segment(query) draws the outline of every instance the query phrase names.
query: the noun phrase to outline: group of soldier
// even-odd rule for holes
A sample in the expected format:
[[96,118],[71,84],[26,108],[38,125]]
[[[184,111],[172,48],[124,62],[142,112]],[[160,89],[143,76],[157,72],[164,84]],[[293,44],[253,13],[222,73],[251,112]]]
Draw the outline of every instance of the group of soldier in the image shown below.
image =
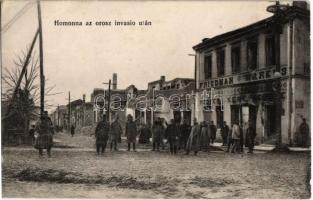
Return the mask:
[[[223,142],[223,146],[227,146],[227,152],[231,151],[232,153],[239,152],[243,152],[244,140],[243,135],[243,131],[245,131],[245,144],[249,149],[248,154],[253,152],[254,141],[256,134],[255,130],[250,122],[245,128],[245,130],[235,121],[230,129],[225,120],[222,126],[217,129],[212,120],[209,124],[205,121],[199,123],[194,118],[194,125],[190,126],[185,119],[182,124],[178,123],[173,119],[171,119],[169,124],[163,119],[157,118],[151,127],[149,124],[141,124],[139,128],[137,128],[137,124],[132,115],[128,115],[125,129],[125,133],[127,145],[127,151],[131,150],[136,151],[136,145],[137,137],[139,136],[138,143],[150,143],[150,137],[152,140],[152,151],[160,151],[160,148],[164,149],[167,144],[169,145],[169,152],[172,154],[177,154],[179,150],[181,150],[188,154],[193,151],[196,156],[199,151],[209,152],[218,132],[221,134]],[[123,129],[119,121],[119,117],[117,115],[111,124],[106,121],[105,117],[98,123],[95,131],[96,143],[96,148],[97,154],[104,153],[108,143],[110,146],[110,150],[118,150],[117,147],[118,143],[121,143],[121,137],[123,133]]]

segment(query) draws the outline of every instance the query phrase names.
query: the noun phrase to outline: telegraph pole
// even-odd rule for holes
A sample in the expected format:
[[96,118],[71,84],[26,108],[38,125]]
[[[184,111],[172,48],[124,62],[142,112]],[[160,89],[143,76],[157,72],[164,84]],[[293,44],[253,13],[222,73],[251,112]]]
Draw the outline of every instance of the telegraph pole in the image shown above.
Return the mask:
[[44,110],[44,96],[45,92],[44,91],[45,85],[45,81],[43,63],[43,47],[42,30],[42,26],[41,13],[40,0],[37,0],[38,17],[39,41],[40,66],[40,115],[43,116]]
[[57,117],[58,115],[57,120],[57,124],[59,128],[59,113],[60,115],[59,110],[59,105],[58,103],[57,112]]
[[71,99],[70,92],[69,90],[68,102],[69,100],[68,106],[69,104],[68,109],[68,130],[70,130],[71,124]]
[[109,124],[111,120],[110,113],[110,105],[111,91],[111,81],[110,79],[108,83],[104,83],[102,84],[108,85],[108,96],[107,94],[108,98],[107,111],[107,119],[109,122]]
[[270,5],[272,6],[267,7],[267,11],[273,13],[273,21],[271,25],[275,35],[274,37],[275,45],[275,70],[274,77],[275,79],[273,85],[273,90],[275,94],[274,96],[275,108],[275,122],[276,126],[275,130],[277,138],[276,145],[274,151],[278,151],[279,152],[284,151],[288,151],[289,150],[287,146],[282,144],[282,134],[281,130],[282,126],[281,124],[282,110],[282,103],[281,98],[282,100],[281,87],[281,75],[280,70],[281,72],[280,59],[280,36],[282,33],[282,25],[285,13],[283,12],[288,9],[288,6],[279,4],[279,1],[276,1],[275,5]]

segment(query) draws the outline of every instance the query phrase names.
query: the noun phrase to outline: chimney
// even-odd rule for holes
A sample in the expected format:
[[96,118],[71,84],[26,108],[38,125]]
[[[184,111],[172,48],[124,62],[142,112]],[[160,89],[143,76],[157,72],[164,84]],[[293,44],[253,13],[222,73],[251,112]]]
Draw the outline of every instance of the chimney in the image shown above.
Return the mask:
[[115,90],[117,89],[117,73],[113,73],[113,84],[112,89]]
[[83,102],[85,102],[86,98],[86,96],[87,95],[83,94]]
[[292,5],[295,7],[301,8],[307,10],[308,9],[307,2],[305,1],[294,1],[293,0]]
[[161,82],[165,82],[165,76],[161,76],[160,79]]

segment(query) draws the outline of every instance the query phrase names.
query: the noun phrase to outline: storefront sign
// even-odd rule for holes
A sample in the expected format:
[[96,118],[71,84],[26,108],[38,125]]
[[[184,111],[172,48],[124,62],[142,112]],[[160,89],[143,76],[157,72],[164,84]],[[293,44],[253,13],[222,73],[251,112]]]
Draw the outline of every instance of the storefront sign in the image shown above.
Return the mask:
[[[204,89],[208,88],[212,88],[222,86],[230,86],[236,84],[259,81],[263,80],[272,79],[274,78],[275,68],[271,68],[269,69],[261,70],[250,72],[245,73],[231,76],[214,79],[206,81],[200,83],[200,88]],[[281,75],[286,77],[287,73],[287,67],[282,67],[281,70]]]

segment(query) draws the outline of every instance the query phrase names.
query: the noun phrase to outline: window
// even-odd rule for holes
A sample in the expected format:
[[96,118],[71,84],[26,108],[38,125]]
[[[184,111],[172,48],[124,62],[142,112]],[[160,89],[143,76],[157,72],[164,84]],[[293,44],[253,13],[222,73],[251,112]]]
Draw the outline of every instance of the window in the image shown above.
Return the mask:
[[276,64],[275,51],[275,38],[272,34],[271,36],[266,37],[265,43],[266,53],[266,65],[269,66],[274,65]]
[[217,50],[217,70],[218,74],[216,75],[220,76],[224,76],[225,68],[225,50],[223,49],[219,49],[221,50]]
[[212,57],[210,54],[209,56],[205,56],[204,65],[204,71],[205,79],[208,79],[212,77]]
[[240,57],[241,59],[240,50],[241,52],[240,46],[234,46],[233,48],[232,46],[231,53],[231,59],[232,73],[236,73],[240,72]]
[[247,44],[247,59],[248,69],[253,70],[255,70],[257,67],[257,47],[258,49],[257,39],[252,39],[254,40],[249,40]]

